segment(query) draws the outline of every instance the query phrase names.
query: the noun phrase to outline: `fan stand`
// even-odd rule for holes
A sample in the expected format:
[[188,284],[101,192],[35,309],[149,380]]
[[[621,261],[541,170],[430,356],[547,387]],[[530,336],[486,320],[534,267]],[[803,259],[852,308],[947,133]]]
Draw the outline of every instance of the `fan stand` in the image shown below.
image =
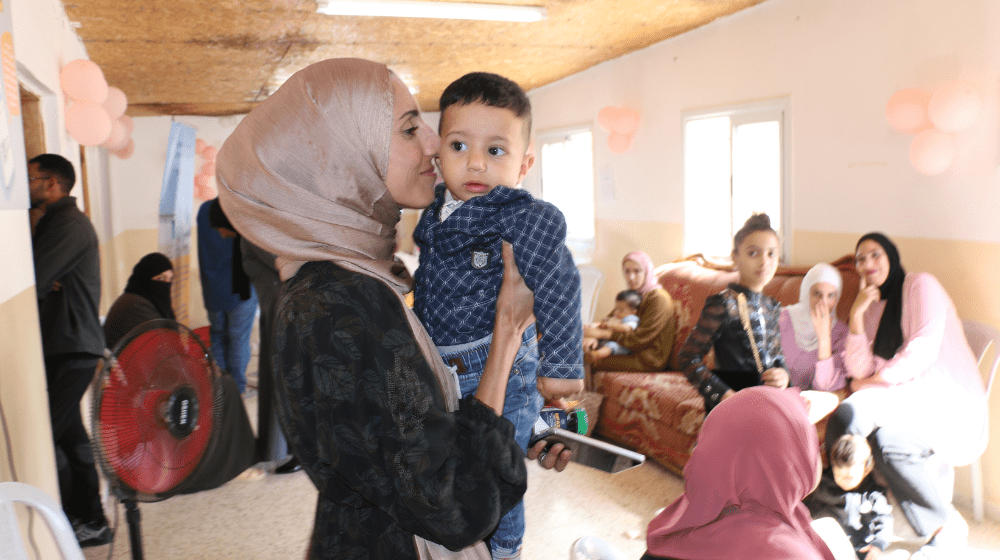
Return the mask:
[[142,547],[141,524],[141,515],[135,500],[127,499],[122,501],[126,511],[126,520],[128,525],[131,556],[133,560],[143,560],[144,556]]

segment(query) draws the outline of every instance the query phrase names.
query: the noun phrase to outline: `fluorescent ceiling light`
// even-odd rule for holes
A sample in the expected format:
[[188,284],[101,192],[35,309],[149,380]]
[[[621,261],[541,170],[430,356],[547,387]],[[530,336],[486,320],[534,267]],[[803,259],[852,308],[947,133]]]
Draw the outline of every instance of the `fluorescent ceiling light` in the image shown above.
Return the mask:
[[546,17],[545,7],[516,5],[448,2],[377,0],[319,0],[317,12],[329,15],[402,17],[417,18],[461,19],[495,21],[530,22],[538,21]]

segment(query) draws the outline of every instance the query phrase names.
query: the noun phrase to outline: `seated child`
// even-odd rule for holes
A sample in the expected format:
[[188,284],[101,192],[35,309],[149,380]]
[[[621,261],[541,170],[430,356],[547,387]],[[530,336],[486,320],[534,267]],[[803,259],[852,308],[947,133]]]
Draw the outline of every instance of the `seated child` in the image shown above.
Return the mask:
[[[617,294],[614,310],[597,325],[616,332],[627,333],[634,331],[639,325],[640,319],[637,313],[642,301],[642,296],[637,290],[623,290]],[[590,353],[591,360],[600,359],[613,355],[624,355],[631,354],[630,350],[612,340],[601,340],[598,348]]]
[[[700,317],[679,352],[680,367],[705,400],[706,413],[741,389],[762,384],[785,389],[789,382],[782,349],[779,329],[780,303],[760,292],[774,276],[779,261],[778,237],[766,214],[753,214],[735,235],[732,258],[739,275],[738,282],[732,283],[723,291],[707,298]],[[704,358],[714,348],[716,369],[709,370]]]
[[[552,204],[535,199],[526,191],[517,188],[535,159],[528,151],[531,120],[529,99],[517,84],[493,73],[469,73],[448,86],[441,96],[439,165],[445,182],[436,187],[436,198],[423,214],[413,235],[420,249],[419,266],[415,274],[414,308],[445,361],[456,371],[463,399],[476,392],[491,341],[497,297],[503,276],[502,241],[511,242],[518,268],[534,295],[534,313],[538,322],[526,330],[507,385],[503,416],[514,424],[516,442],[526,450],[534,422],[538,419],[543,400],[570,396],[583,390],[583,370],[580,278],[566,244],[565,216]],[[503,516],[489,543],[493,558],[519,558],[524,531],[523,501]]]
[[830,517],[835,519],[849,537],[860,560],[873,560],[879,558],[892,539],[892,510],[887,498],[887,490],[876,479],[873,469],[872,450],[867,440],[862,436],[849,434],[839,437],[830,449],[830,468],[826,469],[816,490],[804,500],[813,518]]

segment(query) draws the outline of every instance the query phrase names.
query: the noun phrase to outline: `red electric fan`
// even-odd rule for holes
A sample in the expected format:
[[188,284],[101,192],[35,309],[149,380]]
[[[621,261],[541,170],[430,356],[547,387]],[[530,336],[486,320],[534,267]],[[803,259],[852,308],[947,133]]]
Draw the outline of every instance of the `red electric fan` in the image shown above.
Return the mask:
[[[116,496],[125,506],[133,560],[143,559],[138,502],[157,502],[179,493],[187,493],[214,488],[233,478],[253,463],[253,435],[234,382],[217,368],[208,350],[191,330],[171,320],[162,319],[144,323],[130,331],[102,363],[93,392],[92,435],[98,461]],[[236,391],[236,405],[224,395]]]

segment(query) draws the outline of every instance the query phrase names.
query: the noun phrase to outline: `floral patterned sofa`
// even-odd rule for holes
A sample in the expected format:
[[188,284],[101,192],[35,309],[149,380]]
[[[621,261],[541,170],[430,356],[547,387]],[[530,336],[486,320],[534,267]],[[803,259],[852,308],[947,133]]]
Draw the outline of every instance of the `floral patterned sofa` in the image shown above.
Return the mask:
[[[668,371],[651,373],[595,371],[592,377],[595,391],[603,395],[603,402],[596,429],[600,436],[643,453],[673,471],[680,473],[688,460],[705,415],[703,399],[677,367],[680,348],[697,322],[706,298],[721,291],[739,276],[729,265],[709,262],[699,254],[658,267],[655,272],[659,282],[672,296],[678,317],[677,336],[668,365]],[[808,267],[781,267],[763,292],[786,305],[798,302],[799,288]],[[857,293],[859,277],[853,267],[853,254],[831,263],[839,269],[844,279],[844,291],[838,304],[837,313],[841,321],[845,320]]]

